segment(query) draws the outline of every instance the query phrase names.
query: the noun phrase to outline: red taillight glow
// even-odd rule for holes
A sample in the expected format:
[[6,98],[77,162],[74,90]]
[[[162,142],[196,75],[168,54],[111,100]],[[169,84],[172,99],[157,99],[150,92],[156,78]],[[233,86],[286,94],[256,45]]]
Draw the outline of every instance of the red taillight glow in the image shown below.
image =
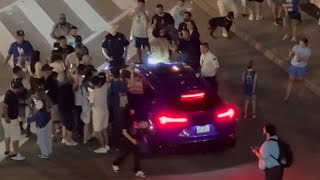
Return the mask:
[[200,93],[195,93],[185,94],[181,95],[180,100],[183,101],[194,101],[203,100],[205,96],[205,93],[203,92],[198,92]]
[[237,116],[237,112],[236,108],[231,107],[228,107],[224,108],[220,110],[216,113],[216,119],[219,121],[229,121],[236,120]]
[[220,118],[233,118],[235,116],[235,112],[234,109],[229,108],[226,112],[224,112],[217,114],[217,117]]
[[185,123],[189,120],[186,118],[181,118],[183,117],[179,118],[174,118],[165,116],[161,116],[160,118],[159,116],[160,123],[163,125],[171,123]]

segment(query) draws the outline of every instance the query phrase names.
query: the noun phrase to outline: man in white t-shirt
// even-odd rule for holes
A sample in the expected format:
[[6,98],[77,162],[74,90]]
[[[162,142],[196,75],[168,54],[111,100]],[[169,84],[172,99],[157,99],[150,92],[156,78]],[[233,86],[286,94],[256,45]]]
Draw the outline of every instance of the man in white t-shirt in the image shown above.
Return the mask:
[[149,53],[150,51],[150,46],[148,36],[148,29],[147,31],[148,24],[150,20],[144,8],[145,8],[145,0],[138,0],[138,4],[136,8],[130,13],[130,18],[131,16],[133,20],[132,22],[131,35],[134,43],[134,47],[138,48],[137,49],[137,52],[140,62],[142,62],[142,53],[141,48],[146,49],[146,47]]
[[217,58],[209,49],[209,44],[207,43],[202,43],[200,46],[201,55],[200,59],[201,73],[204,78],[209,82],[216,91],[218,88],[218,83],[216,78],[217,72],[219,68],[219,63]]
[[185,6],[185,0],[178,0],[177,5],[172,9],[170,13],[173,18],[174,18],[175,22],[175,28],[178,29],[180,24],[183,22],[184,22],[184,16],[185,12],[187,12],[188,11],[186,7]]

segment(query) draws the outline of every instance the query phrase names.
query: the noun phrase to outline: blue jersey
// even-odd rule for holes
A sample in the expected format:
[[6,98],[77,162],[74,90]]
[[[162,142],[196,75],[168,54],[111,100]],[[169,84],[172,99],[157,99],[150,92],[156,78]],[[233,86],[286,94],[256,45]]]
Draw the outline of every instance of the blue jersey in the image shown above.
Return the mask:
[[244,91],[245,95],[251,96],[253,93],[254,81],[256,74],[256,72],[252,70],[253,71],[247,70],[244,73],[244,85],[243,83]]

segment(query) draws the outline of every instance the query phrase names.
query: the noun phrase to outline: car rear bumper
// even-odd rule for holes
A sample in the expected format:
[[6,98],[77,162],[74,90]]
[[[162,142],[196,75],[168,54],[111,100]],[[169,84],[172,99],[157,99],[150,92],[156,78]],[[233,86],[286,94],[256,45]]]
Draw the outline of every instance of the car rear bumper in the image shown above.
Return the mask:
[[149,143],[154,146],[162,146],[173,147],[188,144],[194,144],[206,142],[212,142],[210,141],[219,142],[225,143],[224,142],[233,144],[236,140],[236,135],[234,130],[233,132],[231,132],[220,134],[210,135],[206,136],[194,137],[176,137],[172,138],[168,137],[164,137],[157,134],[150,134],[148,138]]

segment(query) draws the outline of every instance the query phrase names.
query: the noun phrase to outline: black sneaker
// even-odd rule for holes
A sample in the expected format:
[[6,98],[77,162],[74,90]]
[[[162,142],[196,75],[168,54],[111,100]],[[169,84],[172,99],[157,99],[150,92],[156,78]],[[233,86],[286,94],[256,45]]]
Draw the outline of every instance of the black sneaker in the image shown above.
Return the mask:
[[5,151],[4,154],[6,156],[8,156],[10,153],[10,151]]

